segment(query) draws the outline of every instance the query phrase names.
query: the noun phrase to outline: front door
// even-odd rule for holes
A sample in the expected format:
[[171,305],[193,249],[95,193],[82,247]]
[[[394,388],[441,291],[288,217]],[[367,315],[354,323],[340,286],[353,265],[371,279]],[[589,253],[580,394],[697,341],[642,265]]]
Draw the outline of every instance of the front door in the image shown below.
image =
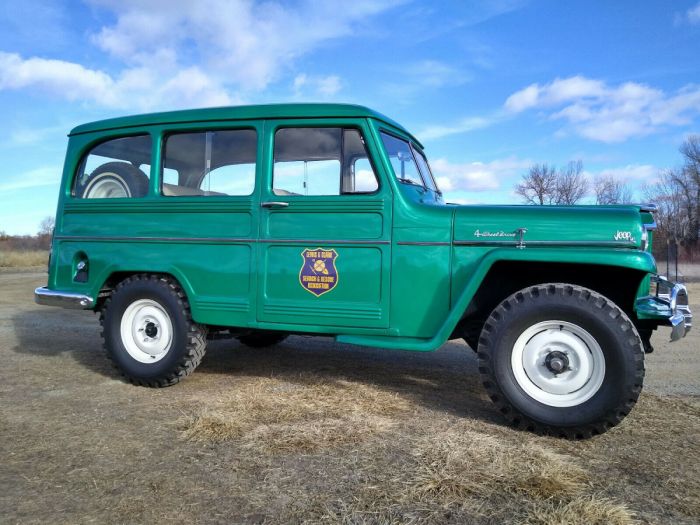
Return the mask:
[[386,328],[389,323],[389,302],[391,246],[391,192],[389,186],[381,183],[367,143],[368,132],[354,121],[336,121],[325,126],[316,121],[296,121],[269,122],[265,124],[267,172],[261,194],[259,258],[258,321],[289,325],[300,325],[300,329],[323,332],[345,327]]

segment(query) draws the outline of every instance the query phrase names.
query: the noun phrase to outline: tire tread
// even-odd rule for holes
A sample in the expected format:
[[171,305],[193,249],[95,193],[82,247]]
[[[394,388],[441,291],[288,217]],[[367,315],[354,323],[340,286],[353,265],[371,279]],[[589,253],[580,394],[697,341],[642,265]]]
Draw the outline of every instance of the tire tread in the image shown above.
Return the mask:
[[[580,286],[562,283],[548,283],[529,287],[513,294],[496,307],[486,321],[480,336],[477,354],[478,358],[478,368],[482,377],[482,383],[489,397],[512,426],[544,435],[552,435],[569,439],[584,439],[601,434],[620,423],[630,412],[636,403],[641,392],[644,375],[644,356],[641,338],[629,317],[616,305],[597,292]],[[497,332],[497,325],[512,310],[514,302],[521,303],[525,301],[525,294],[534,299],[543,295],[559,294],[563,296],[575,297],[580,303],[589,305],[607,314],[622,333],[629,333],[632,337],[623,337],[628,350],[634,357],[634,382],[626,399],[603,415],[599,422],[571,427],[555,427],[543,424],[525,415],[518,410],[502,395],[492,365],[493,338]]]
[[[131,383],[140,386],[156,388],[161,388],[174,385],[192,373],[203,359],[206,349],[207,326],[195,323],[192,319],[189,303],[183,290],[176,280],[168,275],[152,274],[135,274],[121,281],[104,303],[100,312],[101,335],[103,342],[103,347],[114,368],[119,371],[120,375]],[[105,318],[108,313],[113,297],[125,288],[140,282],[150,282],[164,288],[175,297],[180,311],[187,323],[187,342],[185,352],[175,366],[162,376],[151,379],[135,378],[126,373],[118,364],[109,350],[104,331]]]

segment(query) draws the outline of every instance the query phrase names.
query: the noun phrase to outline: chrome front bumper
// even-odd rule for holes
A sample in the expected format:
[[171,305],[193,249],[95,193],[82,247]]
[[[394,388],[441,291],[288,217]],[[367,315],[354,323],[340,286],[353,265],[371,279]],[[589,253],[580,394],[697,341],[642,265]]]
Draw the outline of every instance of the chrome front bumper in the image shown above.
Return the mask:
[[681,284],[674,284],[666,281],[670,288],[668,293],[658,293],[657,297],[662,300],[667,301],[672,314],[668,321],[672,327],[671,336],[671,341],[676,341],[685,336],[692,326],[692,313],[689,306],[687,288]]
[[63,292],[51,290],[45,287],[40,287],[35,289],[35,302],[41,305],[54,306],[75,309],[89,309],[93,307],[95,303],[94,299],[87,295],[67,292]]
[[653,306],[657,314],[667,320],[666,324],[671,326],[671,341],[674,342],[684,337],[692,327],[692,313],[689,306],[688,295],[686,287],[682,284],[674,283],[661,276],[652,276],[652,284],[655,284],[656,291],[655,295],[648,298],[652,300]]

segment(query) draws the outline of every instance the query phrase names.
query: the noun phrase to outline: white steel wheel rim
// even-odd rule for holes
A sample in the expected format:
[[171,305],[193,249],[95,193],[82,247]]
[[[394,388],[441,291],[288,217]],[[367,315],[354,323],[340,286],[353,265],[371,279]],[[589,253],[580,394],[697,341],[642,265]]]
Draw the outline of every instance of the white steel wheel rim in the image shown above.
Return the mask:
[[[544,404],[555,407],[570,407],[579,405],[592,398],[602,385],[605,375],[605,357],[599,344],[593,336],[583,328],[570,322],[552,320],[538,323],[528,328],[519,336],[514,345],[511,358],[512,369],[518,385],[532,398]],[[553,371],[551,365],[552,356],[566,363],[566,368],[558,372]],[[559,359],[562,354],[567,357]],[[548,367],[548,355],[550,363]]]
[[173,338],[173,328],[171,318],[159,303],[150,299],[140,299],[130,304],[123,314],[120,325],[120,331],[122,342],[127,352],[132,358],[141,363],[151,364],[159,361],[166,356],[171,347]]
[[90,182],[84,193],[86,198],[116,198],[131,197],[128,186],[122,177],[113,173],[103,173]]

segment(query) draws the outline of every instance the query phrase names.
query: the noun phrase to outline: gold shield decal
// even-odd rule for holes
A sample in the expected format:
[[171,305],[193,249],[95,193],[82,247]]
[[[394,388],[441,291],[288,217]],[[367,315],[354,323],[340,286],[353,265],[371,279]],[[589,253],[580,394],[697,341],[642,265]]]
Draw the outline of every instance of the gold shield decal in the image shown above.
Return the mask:
[[299,275],[299,281],[302,287],[309,292],[318,297],[334,289],[338,282],[339,275],[335,264],[338,254],[334,249],[319,248],[313,249],[305,249],[301,254],[303,262]]

